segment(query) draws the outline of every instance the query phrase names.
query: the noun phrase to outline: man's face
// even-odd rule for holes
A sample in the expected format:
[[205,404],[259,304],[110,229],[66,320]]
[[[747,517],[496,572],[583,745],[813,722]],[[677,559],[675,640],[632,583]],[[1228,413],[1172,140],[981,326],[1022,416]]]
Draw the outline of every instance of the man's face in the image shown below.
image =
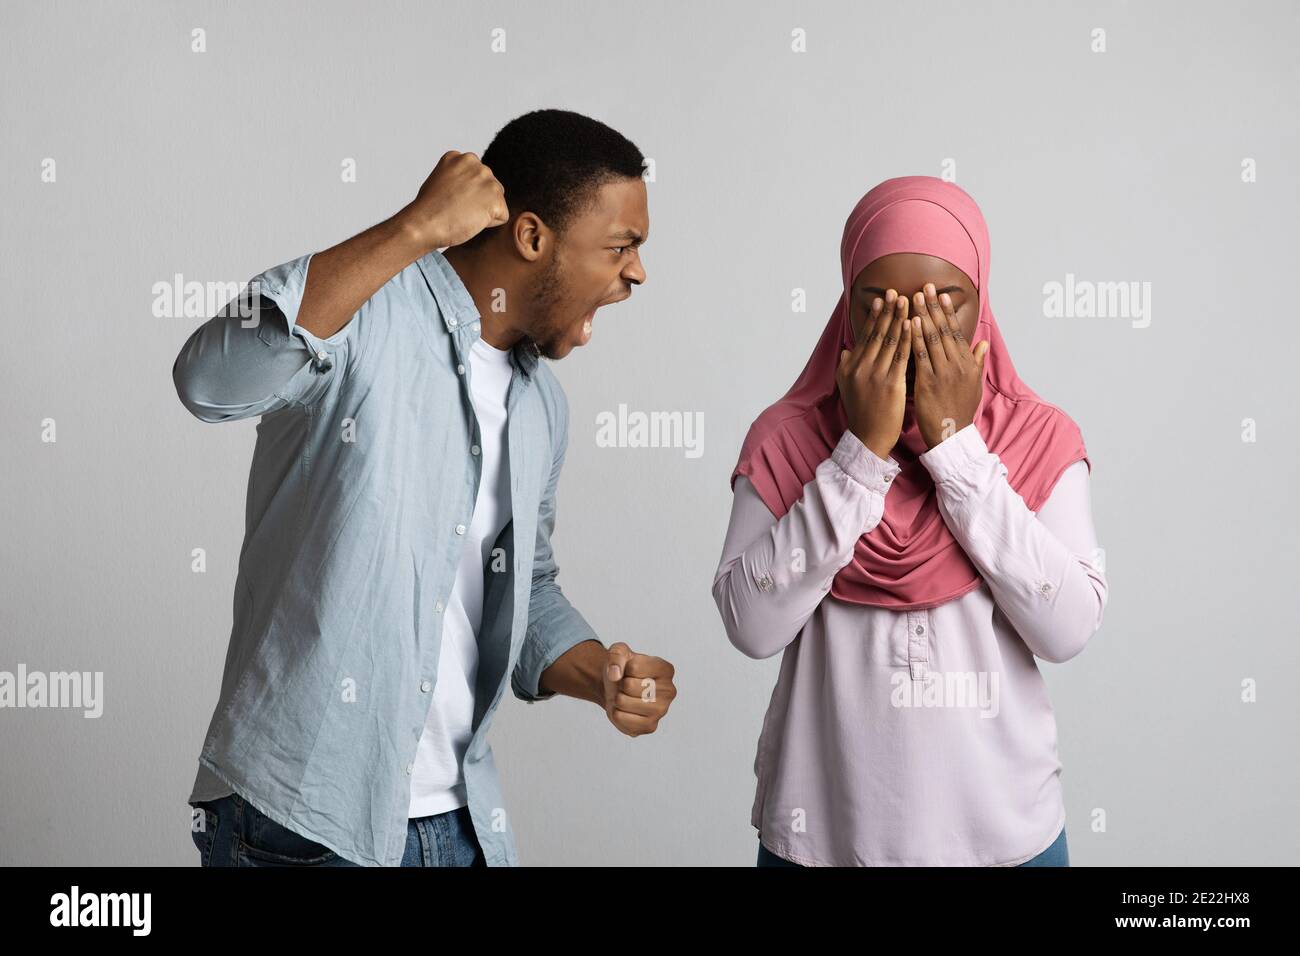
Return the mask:
[[[887,290],[891,289],[909,300],[907,319],[917,313],[914,306],[915,293],[924,291],[925,283],[934,283],[936,298],[947,292],[952,302],[958,324],[969,346],[978,321],[979,311],[978,295],[969,277],[947,260],[929,255],[912,253],[898,253],[880,257],[863,269],[854,282],[850,304],[850,316],[856,341],[861,338],[863,327],[870,314],[872,301],[876,298],[884,300]],[[906,389],[908,396],[913,394],[915,375],[915,357],[909,356],[906,374]]]
[[592,205],[572,218],[529,289],[530,327],[526,335],[540,355],[550,359],[564,358],[573,348],[590,342],[595,311],[601,306],[629,298],[632,285],[640,285],[646,278],[638,250],[649,234],[647,193],[644,181],[638,177],[614,180],[597,188]]

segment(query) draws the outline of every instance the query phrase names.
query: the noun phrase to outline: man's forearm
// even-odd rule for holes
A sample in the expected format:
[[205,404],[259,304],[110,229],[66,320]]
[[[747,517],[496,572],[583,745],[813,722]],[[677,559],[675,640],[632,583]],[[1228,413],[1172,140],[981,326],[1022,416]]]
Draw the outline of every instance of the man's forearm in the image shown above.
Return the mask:
[[295,324],[318,338],[328,338],[344,327],[367,300],[390,279],[430,250],[409,225],[405,209],[392,217],[339,244],[313,255],[309,264],[302,301]]
[[604,705],[603,669],[608,661],[608,649],[597,640],[587,640],[576,644],[553,662],[541,675],[539,682],[539,690],[546,693],[552,692]]

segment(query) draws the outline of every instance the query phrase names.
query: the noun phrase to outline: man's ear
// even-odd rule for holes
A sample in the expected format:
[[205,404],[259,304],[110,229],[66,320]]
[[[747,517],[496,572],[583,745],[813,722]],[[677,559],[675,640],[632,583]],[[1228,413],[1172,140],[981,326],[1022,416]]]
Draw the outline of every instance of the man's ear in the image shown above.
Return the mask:
[[512,235],[517,253],[527,261],[534,262],[545,256],[553,239],[550,231],[543,221],[534,213],[525,211],[519,214],[511,225]]

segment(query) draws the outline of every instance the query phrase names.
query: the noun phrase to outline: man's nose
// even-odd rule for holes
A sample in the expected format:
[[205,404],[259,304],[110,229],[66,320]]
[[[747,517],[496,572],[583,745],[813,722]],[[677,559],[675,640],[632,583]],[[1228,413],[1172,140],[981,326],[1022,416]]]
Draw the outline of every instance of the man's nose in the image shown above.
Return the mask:
[[621,274],[622,278],[634,285],[640,285],[646,281],[646,274],[638,252],[628,264]]

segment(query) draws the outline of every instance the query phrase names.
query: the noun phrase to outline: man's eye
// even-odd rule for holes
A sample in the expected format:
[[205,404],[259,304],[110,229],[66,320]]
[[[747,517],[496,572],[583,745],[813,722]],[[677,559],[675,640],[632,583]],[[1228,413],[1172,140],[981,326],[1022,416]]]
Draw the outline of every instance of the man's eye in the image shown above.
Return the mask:
[[621,256],[630,246],[623,246],[621,247],[611,247],[612,251],[614,251]]

